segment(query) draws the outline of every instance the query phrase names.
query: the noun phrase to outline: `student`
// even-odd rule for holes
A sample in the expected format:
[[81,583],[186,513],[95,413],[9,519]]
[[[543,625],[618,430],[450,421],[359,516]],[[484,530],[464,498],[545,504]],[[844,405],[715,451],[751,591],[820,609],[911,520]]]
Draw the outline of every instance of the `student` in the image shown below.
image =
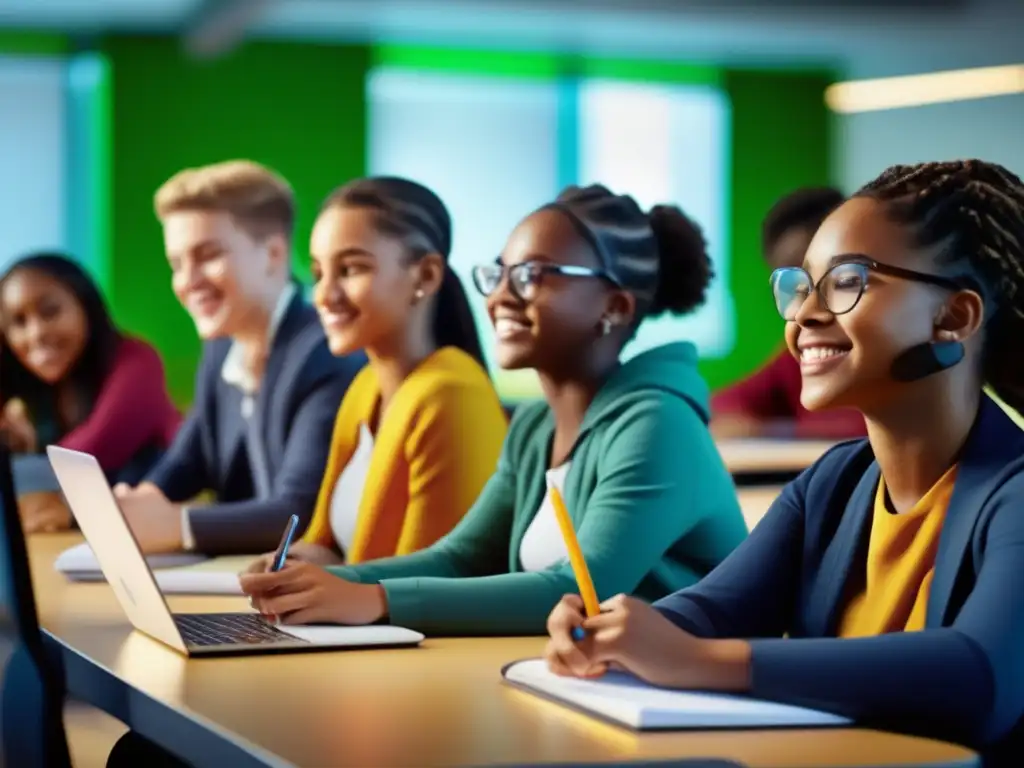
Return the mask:
[[[788,350],[784,349],[762,368],[751,376],[719,392],[712,399],[712,430],[716,437],[759,437],[839,439],[866,435],[864,420],[860,413],[847,409],[838,409],[825,412],[809,412],[800,403],[801,380],[799,363]],[[800,189],[780,199],[767,214],[762,227],[762,244],[765,261],[771,269],[801,265],[811,239],[825,217],[843,202],[845,196],[836,189],[826,187]]]
[[654,599],[702,577],[744,539],[746,530],[731,480],[707,431],[707,388],[696,369],[696,349],[689,343],[671,344],[620,362],[620,351],[646,316],[689,312],[702,304],[712,271],[700,230],[675,207],[657,206],[647,214],[630,198],[595,186],[569,189],[518,224],[498,261],[476,268],[473,279],[484,296],[498,338],[497,359],[504,369],[536,369],[546,400],[518,407],[497,468],[481,495],[453,532],[431,547],[408,556],[325,570],[305,563],[291,563],[280,572],[243,574],[242,588],[259,610],[289,623],[329,622],[361,625],[384,620],[431,634],[542,634],[547,614],[574,581],[547,488],[558,487],[574,520],[599,593],[627,592]]
[[[303,530],[310,519],[327,456],[332,418],[348,385],[366,359],[360,355],[333,357],[313,309],[305,303],[289,274],[295,208],[291,189],[283,179],[257,163],[233,161],[180,172],[161,187],[155,197],[156,213],[162,225],[173,290],[194,321],[205,346],[197,374],[193,409],[170,450],[140,486],[115,489],[123,510],[144,552],[193,550],[207,554],[257,553],[277,545],[289,515],[299,514]],[[214,504],[193,507],[189,502],[206,489],[217,494]]]
[[429,189],[403,178],[365,178],[340,187],[325,201],[312,233],[312,270],[316,283],[314,298],[332,353],[342,356],[364,348],[371,362],[357,376],[341,404],[335,424],[330,455],[314,516],[304,539],[291,549],[293,557],[323,564],[357,563],[370,559],[411,553],[429,546],[451,530],[476,499],[497,464],[507,425],[505,413],[487,374],[473,316],[462,285],[447,263],[451,245],[451,220],[443,202]]
[[181,418],[168,396],[162,363],[154,349],[144,342],[124,335],[113,323],[98,288],[83,268],[67,257],[54,253],[37,253],[14,262],[0,279],[0,424],[10,449],[19,454],[13,461],[22,518],[27,533],[68,529],[73,522],[44,452],[50,444],[94,454],[111,481],[136,481],[149,470],[173,438]]
[[981,391],[984,380],[1012,407],[1024,406],[1024,375],[1018,343],[1024,329],[1024,183],[1001,166],[972,160],[890,168],[827,219],[810,246],[803,269],[786,268],[773,275],[774,296],[787,323],[786,342],[803,357],[803,404],[813,410],[847,405],[865,413],[870,438],[836,447],[788,486],[742,546],[700,583],[648,607],[622,596],[607,602],[608,614],[581,623],[593,633],[587,642],[573,644],[569,629],[581,622],[579,598],[567,596],[549,618],[548,664],[560,675],[597,676],[613,662],[658,685],[748,693],[752,696],[827,710],[878,726],[953,739],[1019,761],[1024,713],[1024,514],[1024,433]]

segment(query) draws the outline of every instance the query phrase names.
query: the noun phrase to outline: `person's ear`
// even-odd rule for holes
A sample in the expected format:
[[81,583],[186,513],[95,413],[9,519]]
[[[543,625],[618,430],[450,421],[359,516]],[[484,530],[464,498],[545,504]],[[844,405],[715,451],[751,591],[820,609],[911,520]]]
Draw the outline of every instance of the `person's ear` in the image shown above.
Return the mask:
[[437,253],[428,253],[417,260],[414,266],[414,296],[419,300],[437,293],[443,281],[446,268],[446,263],[443,257]]
[[627,291],[615,290],[609,294],[602,322],[607,324],[611,329],[629,326],[633,323],[636,311],[636,302],[634,296]]
[[969,290],[962,290],[953,295],[943,305],[935,322],[935,336],[937,341],[957,341],[963,343],[980,331],[984,324],[985,318],[984,303],[982,297],[977,292]]
[[290,248],[287,240],[282,234],[274,234],[267,237],[265,241],[265,246],[268,256],[268,269],[272,275],[282,270],[288,271],[290,268]]

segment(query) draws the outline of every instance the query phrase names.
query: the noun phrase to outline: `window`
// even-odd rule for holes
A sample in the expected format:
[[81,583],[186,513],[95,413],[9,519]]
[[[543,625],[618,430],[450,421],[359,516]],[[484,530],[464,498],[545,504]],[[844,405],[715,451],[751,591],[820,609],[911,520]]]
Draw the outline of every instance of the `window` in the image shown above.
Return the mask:
[[644,207],[661,202],[678,204],[700,224],[710,245],[717,275],[705,306],[688,318],[648,320],[628,349],[627,355],[671,340],[693,340],[704,357],[727,355],[733,344],[733,319],[729,295],[726,232],[728,105],[725,95],[712,87],[688,87],[590,79],[567,83],[551,79],[463,74],[383,66],[374,71],[368,81],[369,143],[368,173],[402,175],[432,187],[448,205],[453,221],[452,266],[466,286],[500,394],[510,400],[539,394],[533,372],[505,372],[493,367],[493,337],[482,300],[472,287],[469,271],[474,264],[496,257],[519,218],[555,196],[563,184],[601,182],[614,190],[633,194]]
[[66,167],[64,139],[65,124],[64,63],[61,59],[41,57],[0,57],[0,152],[0,272],[10,262],[32,251],[65,248],[65,209]]

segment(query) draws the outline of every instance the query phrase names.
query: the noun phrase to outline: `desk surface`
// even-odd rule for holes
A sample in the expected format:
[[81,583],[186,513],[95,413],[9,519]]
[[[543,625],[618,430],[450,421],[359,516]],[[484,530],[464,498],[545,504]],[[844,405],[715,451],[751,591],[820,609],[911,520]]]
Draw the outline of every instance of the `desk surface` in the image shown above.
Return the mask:
[[782,440],[751,438],[742,439],[724,439],[715,441],[729,471],[734,474],[759,473],[778,473],[799,472],[811,465],[824,453],[836,444],[834,441],[810,440]]
[[[30,537],[29,546],[41,622],[56,638],[135,688],[194,719],[214,723],[257,751],[267,751],[296,766],[392,767],[626,763],[693,756],[727,758],[751,766],[973,766],[978,763],[970,750],[929,740],[867,730],[749,731],[638,734],[608,725],[500,684],[500,668],[509,661],[539,654],[543,638],[436,639],[411,649],[286,654],[191,660],[132,630],[106,584],[68,584],[51,566],[57,554],[80,539],[66,534]],[[241,597],[170,597],[171,609],[179,611],[245,610]]]

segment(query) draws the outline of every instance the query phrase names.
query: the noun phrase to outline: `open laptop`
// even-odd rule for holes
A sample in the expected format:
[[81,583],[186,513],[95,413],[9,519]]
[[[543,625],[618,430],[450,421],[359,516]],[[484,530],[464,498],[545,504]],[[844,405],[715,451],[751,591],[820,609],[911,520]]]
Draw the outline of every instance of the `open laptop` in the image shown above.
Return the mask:
[[357,627],[337,626],[291,626],[275,625],[256,613],[174,614],[169,608],[127,522],[122,514],[112,490],[97,460],[91,455],[49,445],[47,452],[65,498],[101,569],[132,625],[140,631],[191,657],[231,654],[383,647],[416,646],[425,638],[422,634],[405,628],[387,625]]
[[0,766],[39,766],[47,768],[71,768],[71,762],[63,724],[64,676],[59,654],[48,652],[39,625],[25,539],[20,521],[13,481],[10,455],[0,439],[0,698],[4,703],[0,716]]

